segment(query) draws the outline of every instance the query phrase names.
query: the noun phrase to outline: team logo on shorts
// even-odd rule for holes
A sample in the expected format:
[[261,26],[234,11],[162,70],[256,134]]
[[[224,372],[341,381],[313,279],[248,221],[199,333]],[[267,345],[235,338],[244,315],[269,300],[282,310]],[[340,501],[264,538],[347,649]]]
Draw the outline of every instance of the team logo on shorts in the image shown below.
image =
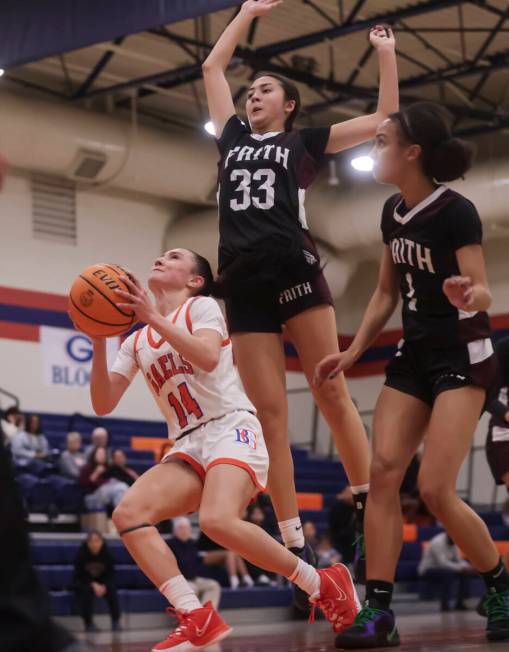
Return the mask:
[[256,438],[256,434],[252,431],[245,429],[236,429],[236,442],[240,443],[245,444],[256,450],[257,446]]

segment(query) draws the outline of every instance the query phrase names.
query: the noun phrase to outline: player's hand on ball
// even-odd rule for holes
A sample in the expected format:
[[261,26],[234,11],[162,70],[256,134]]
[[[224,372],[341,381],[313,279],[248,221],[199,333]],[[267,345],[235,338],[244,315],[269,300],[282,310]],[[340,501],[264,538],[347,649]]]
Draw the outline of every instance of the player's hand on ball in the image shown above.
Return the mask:
[[473,292],[473,285],[471,277],[456,276],[445,279],[443,286],[443,291],[452,305],[461,310],[470,310],[474,299]]
[[377,25],[371,29],[369,35],[369,40],[372,46],[378,51],[386,49],[390,50],[394,50],[396,41],[392,30],[389,26]]
[[117,307],[132,310],[136,315],[139,321],[150,324],[153,318],[157,313],[154,305],[150,298],[148,293],[143,287],[137,278],[133,274],[129,274],[129,277],[126,276],[120,277],[121,279],[129,289],[129,293],[119,289],[115,291],[121,301],[117,303]]
[[242,4],[242,11],[246,13],[252,17],[258,17],[266,15],[270,11],[274,8],[282,4],[284,0],[248,0]]
[[340,373],[350,368],[355,362],[355,358],[346,351],[340,353],[328,355],[318,363],[315,369],[313,380],[313,385],[316,387],[321,387],[326,380],[332,380]]

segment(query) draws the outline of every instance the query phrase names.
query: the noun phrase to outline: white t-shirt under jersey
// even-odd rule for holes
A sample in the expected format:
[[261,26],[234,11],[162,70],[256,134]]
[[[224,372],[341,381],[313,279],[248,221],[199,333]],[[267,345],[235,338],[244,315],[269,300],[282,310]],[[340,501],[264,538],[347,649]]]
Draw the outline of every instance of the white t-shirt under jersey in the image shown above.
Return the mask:
[[123,375],[131,382],[137,371],[141,370],[149,388],[168,426],[169,436],[175,438],[187,430],[237,410],[247,410],[255,413],[255,408],[246,396],[233,361],[232,348],[224,318],[216,301],[208,297],[200,296],[189,299],[167,317],[173,324],[192,333],[204,329],[216,330],[223,337],[219,363],[212,372],[206,372],[188,362],[150,326],[146,326],[128,337],[121,347],[111,371]]

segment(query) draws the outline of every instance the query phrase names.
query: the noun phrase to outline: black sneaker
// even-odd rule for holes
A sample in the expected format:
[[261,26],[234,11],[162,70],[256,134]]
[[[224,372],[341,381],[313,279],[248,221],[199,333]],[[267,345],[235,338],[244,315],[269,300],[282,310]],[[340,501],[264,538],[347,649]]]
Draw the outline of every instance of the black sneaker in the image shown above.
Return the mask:
[[365,542],[364,535],[362,532],[357,534],[353,545],[355,546],[355,553],[353,565],[353,575],[356,583],[366,584],[366,565]]
[[502,592],[489,594],[484,598],[483,606],[488,618],[486,630],[486,635],[489,641],[494,641],[505,640],[509,639],[509,590]]
[[335,647],[341,649],[354,649],[387,647],[391,647],[400,645],[400,640],[392,610],[382,610],[374,608],[365,605],[358,614],[353,625],[338,635],[335,640]]
[[[316,568],[318,564],[318,559],[312,547],[307,542],[303,548],[297,548],[293,547],[288,549],[293,553],[307,563]],[[296,608],[303,612],[310,612],[311,608],[307,593],[294,584],[293,587],[293,603]]]

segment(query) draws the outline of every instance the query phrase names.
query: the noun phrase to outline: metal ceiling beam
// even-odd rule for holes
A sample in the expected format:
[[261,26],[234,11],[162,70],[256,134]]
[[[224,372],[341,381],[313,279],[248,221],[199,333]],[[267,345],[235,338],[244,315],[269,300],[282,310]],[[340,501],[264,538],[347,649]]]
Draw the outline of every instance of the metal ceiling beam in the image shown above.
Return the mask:
[[278,54],[283,54],[300,48],[312,46],[325,41],[337,39],[359,31],[366,30],[379,23],[393,23],[400,19],[404,19],[456,6],[465,2],[467,0],[429,0],[388,12],[377,14],[367,19],[341,25],[305,35],[271,44],[257,49],[256,54],[260,57],[270,58]]
[[[80,98],[86,93],[114,55],[114,50],[107,50],[101,57],[74,96],[76,98]],[[125,38],[126,37],[120,37],[114,41],[114,45],[121,45]]]

